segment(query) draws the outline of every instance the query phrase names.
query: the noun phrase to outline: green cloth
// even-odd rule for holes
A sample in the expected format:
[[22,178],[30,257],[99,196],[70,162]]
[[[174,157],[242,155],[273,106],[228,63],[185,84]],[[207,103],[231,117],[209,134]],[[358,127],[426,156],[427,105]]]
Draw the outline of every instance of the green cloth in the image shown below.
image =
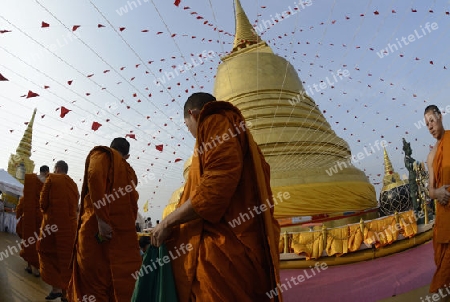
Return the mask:
[[[131,301],[134,302],[178,302],[176,288],[173,276],[172,267],[170,261],[166,263],[161,260],[166,256],[171,259],[164,244],[158,248],[150,245],[143,257],[143,263],[138,275],[139,277],[136,281],[135,287]],[[157,258],[161,259],[158,263]]]

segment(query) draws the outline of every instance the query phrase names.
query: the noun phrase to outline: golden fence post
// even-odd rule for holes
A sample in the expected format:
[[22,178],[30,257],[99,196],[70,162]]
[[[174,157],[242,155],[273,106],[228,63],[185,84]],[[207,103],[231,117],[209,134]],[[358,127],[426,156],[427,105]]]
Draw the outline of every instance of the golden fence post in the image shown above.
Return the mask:
[[322,226],[322,233],[323,239],[324,249],[326,249],[327,245],[327,228],[324,223]]
[[284,253],[288,253],[289,248],[288,239],[288,233],[289,232],[285,231],[284,236]]
[[424,212],[425,218],[425,224],[428,224],[429,222],[428,215],[428,211],[426,201],[425,199],[423,203],[422,201],[422,207]]
[[360,227],[362,235],[364,236],[364,229],[365,227],[363,218],[361,218],[360,221]]

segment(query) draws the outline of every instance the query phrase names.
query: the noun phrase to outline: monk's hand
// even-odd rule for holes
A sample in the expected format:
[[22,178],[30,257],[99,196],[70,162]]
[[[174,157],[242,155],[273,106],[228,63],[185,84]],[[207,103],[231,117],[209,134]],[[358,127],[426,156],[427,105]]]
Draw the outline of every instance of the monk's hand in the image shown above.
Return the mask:
[[156,226],[152,231],[151,241],[152,245],[158,247],[170,236],[171,232],[171,228],[165,226],[164,222],[163,220],[160,224],[156,225]]
[[436,190],[436,196],[438,200],[438,202],[442,205],[447,205],[450,199],[450,193],[447,189],[450,185],[444,185]]
[[107,223],[98,217],[97,216],[98,224],[98,228],[100,236],[105,239],[109,240],[113,237],[112,236],[113,231],[111,226]]

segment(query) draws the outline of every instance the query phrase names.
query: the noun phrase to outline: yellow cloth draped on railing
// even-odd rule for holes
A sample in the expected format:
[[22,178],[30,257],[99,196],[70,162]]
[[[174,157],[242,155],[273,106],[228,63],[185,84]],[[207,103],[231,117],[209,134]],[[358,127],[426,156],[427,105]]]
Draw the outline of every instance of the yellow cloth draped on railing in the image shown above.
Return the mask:
[[398,231],[394,217],[386,217],[386,218],[370,221],[365,224],[364,235],[364,243],[368,245],[375,244],[376,248],[382,247],[392,243],[397,239],[398,235]]
[[340,256],[344,254],[348,253],[349,241],[349,229],[346,225],[345,227],[337,228],[328,230],[327,237],[327,241],[326,252],[328,256],[337,255],[335,256]]
[[399,214],[399,223],[402,229],[402,235],[406,238],[410,238],[416,235],[418,231],[418,225],[417,227],[416,217],[414,217],[414,211],[410,211]]
[[292,242],[291,247],[295,253],[299,255],[303,253],[305,254],[307,260],[313,259],[317,259],[321,256],[324,249],[324,244],[323,239],[322,232],[300,232],[302,233],[292,234]]
[[[282,233],[279,240],[279,249],[280,253],[284,253],[285,252],[284,249],[285,236]],[[289,253],[290,251],[288,250],[287,252]]]
[[[395,215],[389,216],[379,219],[353,224],[331,229],[323,229],[322,231],[291,233],[287,236],[287,253],[305,254],[307,260],[321,258],[324,250],[328,256],[334,255],[338,256],[359,250],[363,243],[368,247],[375,246],[375,248],[380,248],[393,243],[398,239],[400,233],[406,238],[410,238],[416,235],[418,231],[418,227],[413,210]],[[280,251],[284,251],[285,239],[282,235],[279,242]]]
[[349,231],[348,250],[349,252],[353,252],[358,250],[363,242],[363,235],[361,229],[360,224],[352,224],[354,225],[349,225]]

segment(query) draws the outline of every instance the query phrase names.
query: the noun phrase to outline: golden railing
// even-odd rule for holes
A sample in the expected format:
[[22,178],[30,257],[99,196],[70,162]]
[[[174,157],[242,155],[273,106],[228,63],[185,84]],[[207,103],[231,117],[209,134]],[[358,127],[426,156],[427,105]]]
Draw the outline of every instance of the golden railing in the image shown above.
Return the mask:
[[404,238],[410,238],[416,235],[418,231],[417,220],[417,215],[413,210],[372,220],[365,221],[361,218],[360,223],[350,224],[342,227],[328,228],[324,225],[318,230],[302,232],[285,232],[281,234],[279,245],[279,249],[285,253],[294,253],[298,255],[305,255],[306,260],[317,259],[324,256],[324,251],[327,256],[339,256],[359,250],[364,243],[369,248],[380,248],[393,243],[401,238],[400,235]]

